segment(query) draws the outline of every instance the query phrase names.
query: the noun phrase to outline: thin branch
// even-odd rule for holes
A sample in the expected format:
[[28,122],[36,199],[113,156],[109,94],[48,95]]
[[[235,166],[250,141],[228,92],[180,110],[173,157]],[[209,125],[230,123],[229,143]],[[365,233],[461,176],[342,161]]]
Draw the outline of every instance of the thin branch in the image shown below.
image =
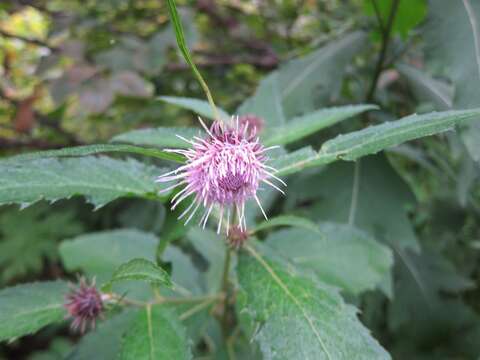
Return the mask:
[[371,102],[373,99],[375,91],[377,87],[380,76],[383,70],[389,44],[391,37],[391,33],[395,17],[399,6],[400,0],[394,0],[390,11],[389,16],[385,30],[382,34],[382,45],[379,57],[376,66],[373,79],[369,90],[366,99],[367,102]]

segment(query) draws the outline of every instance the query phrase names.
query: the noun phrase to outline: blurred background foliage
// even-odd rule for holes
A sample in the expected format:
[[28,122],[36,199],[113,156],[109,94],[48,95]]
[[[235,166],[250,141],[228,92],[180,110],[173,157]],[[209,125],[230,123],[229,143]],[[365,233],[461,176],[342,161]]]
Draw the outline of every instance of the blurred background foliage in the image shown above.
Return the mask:
[[[291,147],[320,144],[332,135],[404,116],[411,113],[479,106],[477,85],[465,80],[474,72],[473,43],[468,43],[468,19],[451,0],[382,0],[375,3],[365,0],[202,0],[178,1],[190,48],[220,107],[230,112],[254,93],[262,77],[286,61],[309,54],[323,59],[311,104],[297,98],[291,108],[292,116],[312,108],[359,103],[377,103],[381,110],[340,124]],[[476,359],[480,351],[479,287],[480,211],[478,125],[458,135],[451,133],[397,147],[384,154],[363,160],[359,174],[352,163],[339,163],[322,170],[307,171],[289,181],[288,196],[272,206],[271,214],[287,212],[318,220],[348,222],[355,173],[360,179],[356,225],[394,248],[395,266],[393,275],[382,282],[381,289],[349,293],[349,300],[361,308],[360,318],[395,359]],[[25,152],[107,141],[114,135],[133,129],[160,126],[198,125],[194,114],[156,99],[160,95],[203,98],[203,92],[178,53],[165,2],[156,0],[5,0],[0,3],[0,150],[4,156]],[[58,241],[89,231],[131,227],[159,234],[170,232],[174,218],[160,203],[121,199],[96,212],[76,198],[49,206],[40,203],[20,212],[11,206],[0,209],[0,285],[4,286],[65,276],[74,278],[58,261]],[[0,359],[62,359],[75,341],[61,326],[0,347]],[[198,251],[190,249],[193,258],[201,258]],[[392,19],[391,8],[397,9]]]

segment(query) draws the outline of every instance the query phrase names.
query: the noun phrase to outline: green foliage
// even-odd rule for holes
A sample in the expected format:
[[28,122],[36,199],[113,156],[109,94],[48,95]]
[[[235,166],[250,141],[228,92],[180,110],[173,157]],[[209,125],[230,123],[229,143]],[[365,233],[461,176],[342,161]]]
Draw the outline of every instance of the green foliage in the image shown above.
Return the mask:
[[328,141],[324,143],[320,152],[320,156],[326,157],[331,156],[342,159],[349,160],[354,160],[366,155],[373,154],[386,148],[398,145],[404,142],[422,137],[429,136],[449,130],[456,125],[462,125],[478,119],[480,112],[479,108],[474,110],[452,111],[424,114],[426,115],[412,115],[401,119],[397,121],[374,126],[352,133],[345,135],[340,135],[336,138]]
[[[479,143],[480,6],[474,0],[348,0],[259,2],[206,0],[197,2],[119,1],[39,0],[0,4],[0,151],[0,204],[36,205],[19,212],[16,208],[0,209],[0,282],[10,286],[0,291],[0,359],[306,359],[475,359],[480,352],[480,322],[478,302],[480,186]],[[214,206],[205,230],[197,226],[205,210],[202,206],[186,227],[179,217],[192,202],[193,195],[173,210],[166,205],[183,190],[162,191],[173,184],[155,183],[156,177],[181,166],[187,159],[169,150],[191,148],[191,140],[207,137],[197,118],[229,120],[230,115],[256,114],[263,121],[258,141],[268,148],[268,168],[287,183],[284,196],[261,183],[257,194],[270,220],[265,220],[254,200],[245,205],[246,233],[239,233],[230,220],[229,231],[215,232],[220,213]],[[101,294],[103,311],[88,334],[73,334],[64,323],[67,284],[60,279],[77,279],[80,272]],[[238,219],[238,209],[230,208],[230,219]],[[81,195],[98,210],[73,197]],[[50,208],[47,202],[64,201]]]
[[132,159],[124,160],[117,160],[105,157],[82,157],[61,159],[52,158],[0,163],[0,170],[2,174],[0,181],[0,204],[19,203],[23,205],[31,204],[43,199],[53,201],[63,198],[69,198],[75,195],[82,195],[86,197],[87,201],[99,208],[119,197],[132,196],[147,198],[159,198],[157,192],[162,188],[154,183],[155,176],[161,175],[161,170],[153,166],[148,166]]
[[[404,0],[398,2],[398,6],[396,10],[396,15],[393,19],[392,31],[395,33],[399,33],[403,38],[406,38],[411,30],[412,30],[424,20],[427,14],[427,0]],[[375,8],[374,3],[376,4],[381,21],[384,27],[388,23],[392,7],[396,0],[388,0],[380,1],[376,0],[374,1],[367,1],[363,2],[363,5],[368,14],[375,15]]]
[[49,324],[56,322],[62,321],[65,315],[64,302],[64,297],[68,289],[66,282],[57,281],[55,282],[32,283],[8,288],[0,291],[0,318],[2,325],[0,332],[0,340],[8,340],[32,333]]
[[318,232],[318,228],[316,224],[305,218],[289,215],[282,215],[284,216],[279,216],[265,221],[259,224],[255,227],[253,231],[256,232],[278,226],[289,226],[303,228],[314,232]]
[[320,359],[386,359],[390,358],[383,348],[375,341],[357,319],[355,308],[345,304],[334,288],[300,275],[293,269],[287,269],[271,261],[242,254],[239,259],[238,271],[242,295],[239,311],[246,312],[252,321],[262,325],[253,336],[259,344],[265,359],[304,359],[310,357]]
[[347,292],[354,294],[358,294],[366,290],[373,289],[381,283],[385,278],[390,276],[390,270],[393,264],[393,256],[391,250],[380,244],[367,234],[351,226],[331,223],[323,223],[314,231],[299,229],[290,229],[277,232],[268,237],[267,244],[281,254],[300,267],[313,270],[321,281],[343,289]]
[[[158,100],[174,105],[190,110],[199,115],[205,117],[209,119],[214,119],[215,115],[209,103],[198,99],[166,96],[160,96]],[[217,110],[222,119],[229,120],[230,116],[227,112],[217,107]]]
[[183,359],[191,359],[191,356],[185,331],[175,314],[163,307],[159,306],[148,306],[144,309],[140,310],[138,316],[130,325],[130,327],[123,337],[119,358],[122,359]]
[[[478,81],[480,77],[480,48],[479,41],[480,31],[478,24],[480,17],[480,6],[477,2],[469,0],[458,2],[451,2],[447,0],[430,1],[429,20],[426,27],[425,35],[428,46],[427,53],[431,58],[442,59],[444,70],[441,75],[446,75],[455,84],[454,108],[469,108],[476,107],[480,100],[478,90]],[[480,161],[478,146],[480,142],[480,129],[478,121],[465,127],[465,131],[462,133],[464,141],[471,155],[476,161]],[[446,18],[444,14],[450,14]]]
[[162,148],[166,147],[171,148],[187,148],[191,145],[176,136],[178,135],[188,139],[201,134],[200,129],[187,127],[181,128],[163,128],[144,129],[135,130],[122,134],[116,136],[112,138],[112,142],[120,142],[129,143],[137,145],[153,146]]
[[67,358],[69,360],[87,360],[96,358],[100,358],[103,360],[116,360],[120,351],[122,339],[125,332],[129,329],[131,324],[138,314],[137,310],[130,309],[115,315],[103,322],[92,332],[83,337]]
[[184,161],[183,157],[174,154],[161,151],[156,149],[139,147],[128,145],[99,144],[95,145],[90,145],[53,150],[19,155],[9,158],[4,161],[10,161],[12,162],[26,160],[31,160],[47,158],[64,157],[78,157],[101,153],[122,152],[138,154],[183,163]]
[[[108,231],[82,235],[71,240],[64,241],[60,247],[60,254],[63,262],[66,268],[71,271],[82,270],[91,276],[106,274],[110,277],[117,268],[123,264],[136,258],[143,258],[152,261],[154,260],[155,248],[158,242],[157,238],[151,234],[131,229]],[[94,254],[90,249],[95,249]]]
[[365,105],[358,105],[356,106],[349,106],[319,110],[302,116],[295,117],[285,124],[274,128],[263,136],[263,142],[266,146],[271,145],[284,145],[303,138],[329,126],[359,114],[365,111],[375,109],[375,106]]
[[2,270],[1,282],[7,282],[15,278],[34,273],[38,273],[42,270],[45,259],[52,263],[56,261],[58,257],[57,245],[60,239],[78,234],[82,231],[82,226],[75,218],[74,211],[56,211],[49,213],[46,206],[35,206],[19,213],[17,209],[3,212],[0,218],[0,231],[2,240],[0,242],[0,266]]
[[128,280],[132,280],[145,281],[154,285],[163,285],[171,287],[172,285],[167,272],[152,262],[141,258],[136,258],[125,263],[118,267],[113,274],[111,280],[102,287],[105,289],[109,289],[113,283]]

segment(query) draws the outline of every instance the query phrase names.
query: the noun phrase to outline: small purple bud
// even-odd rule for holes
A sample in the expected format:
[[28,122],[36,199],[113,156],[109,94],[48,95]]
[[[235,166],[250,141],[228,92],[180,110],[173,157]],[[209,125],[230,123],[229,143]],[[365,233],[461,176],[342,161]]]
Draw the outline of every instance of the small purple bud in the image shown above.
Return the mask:
[[230,247],[236,250],[240,249],[243,245],[248,239],[248,232],[244,230],[237,226],[233,226],[229,232],[228,236],[227,237],[228,243]]
[[66,301],[64,305],[68,313],[67,318],[72,318],[71,328],[74,330],[78,330],[82,333],[84,333],[88,325],[93,329],[96,323],[96,319],[101,316],[104,310],[102,295],[97,289],[93,280],[91,284],[88,284],[84,278],[80,278],[79,285],[78,287],[71,290],[71,292],[66,295],[65,299]]

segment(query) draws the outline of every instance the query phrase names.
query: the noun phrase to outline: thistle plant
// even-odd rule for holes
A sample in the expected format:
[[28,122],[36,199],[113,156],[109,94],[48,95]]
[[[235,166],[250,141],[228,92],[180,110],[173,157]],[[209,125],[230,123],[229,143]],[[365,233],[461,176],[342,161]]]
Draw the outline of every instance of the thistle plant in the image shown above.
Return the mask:
[[[57,348],[67,348],[61,356],[69,359],[174,360],[209,359],[368,360],[402,358],[436,358],[477,358],[480,351],[480,327],[472,301],[475,291],[469,291],[467,301],[462,302],[462,292],[473,288],[467,273],[476,274],[478,240],[478,193],[468,191],[478,174],[472,169],[478,154],[472,123],[480,119],[480,109],[452,110],[410,115],[394,121],[382,121],[403,113],[429,109],[425,99],[429,93],[444,108],[464,105],[448,98],[448,88],[403,65],[390,66],[401,53],[408,62],[418,57],[417,39],[402,47],[402,36],[391,40],[396,29],[412,23],[413,2],[372,1],[372,16],[336,30],[348,5],[359,7],[360,1],[301,2],[298,19],[284,28],[271,22],[280,5],[273,3],[265,28],[281,35],[270,43],[246,42],[251,53],[225,57],[227,65],[207,62],[216,50],[208,38],[188,46],[175,0],[127,2],[114,14],[101,14],[112,2],[102,2],[98,24],[111,26],[120,41],[109,44],[101,36],[101,46],[87,46],[85,55],[56,35],[51,43],[23,35],[10,43],[4,34],[5,10],[22,6],[0,5],[0,45],[9,44],[0,71],[7,79],[0,82],[0,108],[13,92],[18,111],[0,111],[2,134],[15,130],[3,125],[4,114],[14,114],[16,121],[35,127],[34,119],[49,129],[30,132],[46,138],[59,129],[53,119],[80,111],[82,120],[98,122],[99,116],[83,117],[85,102],[93,102],[96,109],[109,104],[105,115],[115,121],[102,123],[99,133],[114,136],[106,143],[76,146],[14,155],[0,161],[0,205],[11,205],[0,211],[0,270],[5,271],[0,297],[0,358],[58,358]],[[23,82],[37,86],[37,81],[9,81],[21,67],[10,63],[23,41],[33,46],[50,46],[51,57],[42,61],[38,70],[47,81],[64,71],[65,84],[53,90],[39,83],[39,96],[51,90],[51,98],[36,102],[36,95],[23,100],[12,88]],[[247,1],[204,2],[183,2],[205,12],[190,22],[182,12],[185,26],[221,21],[222,12],[240,14],[250,24],[261,13]],[[457,35],[450,26],[474,24],[480,8],[471,1],[431,0],[441,18],[434,26],[446,26],[440,33]],[[462,198],[462,209],[455,202],[454,225],[442,238],[434,217],[446,211],[443,206],[430,213],[422,202],[420,216],[410,186],[420,198]],[[335,20],[319,41],[311,41],[307,31],[317,31],[316,19],[307,8],[331,12],[319,18]],[[266,62],[256,59],[259,46],[278,53],[286,62],[264,75]],[[401,147],[406,142],[452,130],[456,126],[471,127],[459,137],[454,133]],[[71,6],[56,1],[45,8],[54,23]],[[146,15],[137,38],[123,37],[137,14]],[[129,117],[142,105],[145,109],[124,133],[117,134],[120,118]],[[26,207],[43,200],[45,208],[28,216],[19,216],[12,204]],[[369,20],[379,21],[370,37],[360,32],[342,33],[358,23],[367,29]],[[258,28],[236,27],[235,22],[224,21],[233,39]],[[47,115],[41,114],[61,92],[76,91]],[[173,86],[177,96],[164,95],[164,80],[178,78],[183,86]],[[407,82],[387,86],[405,74],[421,83],[405,93]],[[233,64],[238,60],[255,59],[254,76]],[[455,237],[462,238],[462,249],[451,258],[440,254],[453,249]],[[463,21],[443,21],[445,11],[436,2],[452,9],[451,16],[463,16]],[[140,91],[146,98],[127,96],[141,86],[142,80],[156,84]],[[81,195],[95,208],[95,216],[88,215],[91,209],[71,200]],[[469,54],[454,47],[462,71]],[[281,2],[281,15],[290,17],[295,7]],[[175,42],[188,67],[178,63],[172,48]],[[214,6],[225,6],[215,19],[205,19]],[[416,92],[421,92],[421,103],[402,104]],[[26,145],[27,130],[18,142],[7,141],[5,146]],[[476,83],[455,93],[460,98],[475,89]],[[74,15],[97,13],[93,0],[86,11]],[[373,55],[373,41],[382,41],[377,57]],[[431,328],[441,339],[441,347],[431,339]],[[156,128],[144,127],[153,113]],[[26,283],[34,271],[42,281]],[[418,336],[420,354],[410,352]],[[432,170],[428,183],[415,183]],[[113,24],[128,13],[124,27]],[[70,216],[51,222],[68,208]],[[31,354],[30,347],[38,345],[43,352]],[[397,22],[397,10],[409,18]],[[105,89],[111,91],[105,99],[97,99]],[[201,74],[195,63],[209,66]],[[154,58],[163,49],[166,61]],[[76,118],[61,119],[74,127]],[[201,92],[196,98],[185,97],[187,93]],[[62,137],[80,141],[61,130]],[[58,61],[75,52],[75,59]],[[249,76],[239,85],[236,76]],[[234,91],[228,82],[234,72]],[[201,87],[189,86],[192,77]],[[478,67],[468,67],[469,78]],[[87,20],[83,26],[99,29]],[[80,274],[75,285],[67,281]],[[256,90],[249,86],[260,77]],[[447,172],[450,180],[437,179]],[[15,17],[14,26],[26,17]],[[93,95],[86,90],[94,82]],[[462,151],[471,153],[460,161]],[[466,217],[468,205],[475,210]],[[134,103],[135,111],[124,113]],[[70,32],[81,37],[85,31]],[[393,101],[390,111],[384,104]]]

